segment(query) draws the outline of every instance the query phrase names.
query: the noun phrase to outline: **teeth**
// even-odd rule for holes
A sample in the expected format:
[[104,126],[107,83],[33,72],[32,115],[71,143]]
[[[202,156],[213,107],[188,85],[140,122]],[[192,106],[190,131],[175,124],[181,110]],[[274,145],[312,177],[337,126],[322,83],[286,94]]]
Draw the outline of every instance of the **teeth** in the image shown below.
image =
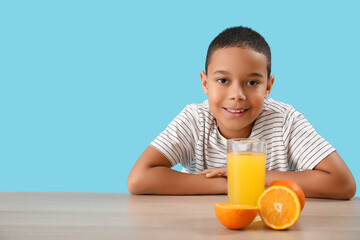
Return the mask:
[[245,109],[243,110],[236,110],[226,109],[230,112],[235,113],[240,113],[245,111]]

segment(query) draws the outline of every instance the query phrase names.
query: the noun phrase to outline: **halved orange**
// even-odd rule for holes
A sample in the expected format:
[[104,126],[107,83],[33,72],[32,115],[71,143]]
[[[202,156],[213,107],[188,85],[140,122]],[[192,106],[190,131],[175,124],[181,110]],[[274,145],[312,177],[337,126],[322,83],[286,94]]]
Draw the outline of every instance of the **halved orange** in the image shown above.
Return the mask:
[[254,219],[257,215],[258,211],[258,207],[257,206],[247,205],[241,205],[229,203],[216,203],[215,206],[215,212],[217,217],[222,224],[227,227],[231,229],[240,229],[245,227],[249,225]]
[[295,182],[291,180],[285,179],[279,179],[281,180],[276,180],[272,182],[271,183],[268,187],[275,186],[273,185],[278,185],[288,187],[294,191],[297,195],[299,199],[301,206],[301,210],[303,210],[305,203],[305,195],[301,187]]
[[275,185],[270,187],[265,190],[259,198],[258,203],[260,215],[264,223],[269,227],[276,230],[281,230],[286,229],[294,225],[299,218],[301,210],[301,205],[297,195],[293,190],[287,187]]

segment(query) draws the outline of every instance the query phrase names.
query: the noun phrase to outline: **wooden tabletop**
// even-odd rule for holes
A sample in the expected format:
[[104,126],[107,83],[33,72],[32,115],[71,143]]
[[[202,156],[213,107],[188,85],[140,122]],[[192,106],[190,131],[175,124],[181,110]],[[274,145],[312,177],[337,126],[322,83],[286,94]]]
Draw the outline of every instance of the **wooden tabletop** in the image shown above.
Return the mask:
[[306,199],[306,204],[297,223],[288,230],[280,231],[275,231],[268,228],[261,222],[252,224],[242,230],[231,230],[226,228],[217,220],[214,210],[214,204],[218,202],[226,202],[228,197],[224,195],[200,196],[158,196],[154,195],[142,196],[135,196],[124,193],[67,193],[45,192],[0,192],[0,240],[37,239],[97,239],[101,240],[112,239],[206,239],[275,239],[279,240],[308,239],[360,239],[360,198],[354,198],[348,201],[317,199]]

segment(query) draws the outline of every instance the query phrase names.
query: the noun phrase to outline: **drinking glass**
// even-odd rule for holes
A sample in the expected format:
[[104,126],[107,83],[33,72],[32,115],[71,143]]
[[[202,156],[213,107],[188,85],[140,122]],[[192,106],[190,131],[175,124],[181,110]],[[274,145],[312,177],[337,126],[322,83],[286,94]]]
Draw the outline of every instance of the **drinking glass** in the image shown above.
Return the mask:
[[234,139],[229,139],[227,143],[227,167],[228,189],[228,198],[230,203],[252,205],[257,206],[257,202],[259,197],[265,189],[266,156],[266,141],[259,139],[243,139],[238,138]]

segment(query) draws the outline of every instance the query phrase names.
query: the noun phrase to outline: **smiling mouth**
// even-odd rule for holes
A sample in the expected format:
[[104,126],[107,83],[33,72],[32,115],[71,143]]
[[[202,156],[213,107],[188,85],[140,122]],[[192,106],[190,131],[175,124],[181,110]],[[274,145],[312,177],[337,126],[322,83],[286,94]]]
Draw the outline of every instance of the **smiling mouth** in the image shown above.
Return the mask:
[[224,108],[225,112],[230,116],[235,117],[241,117],[249,110],[247,109],[232,109]]

